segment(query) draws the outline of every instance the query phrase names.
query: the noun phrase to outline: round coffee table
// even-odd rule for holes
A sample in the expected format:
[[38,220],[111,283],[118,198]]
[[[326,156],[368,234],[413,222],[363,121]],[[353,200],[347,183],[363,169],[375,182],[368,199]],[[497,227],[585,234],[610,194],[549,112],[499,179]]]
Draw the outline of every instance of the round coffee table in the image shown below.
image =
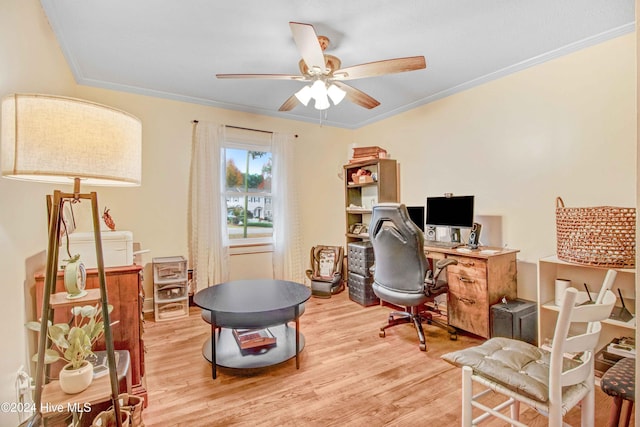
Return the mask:
[[[209,287],[197,292],[194,297],[194,303],[210,313],[211,336],[203,346],[203,356],[212,363],[212,378],[217,378],[217,365],[232,368],[254,368],[268,366],[283,362],[295,356],[297,370],[299,366],[299,354],[304,346],[304,337],[299,330],[299,318],[302,313],[301,305],[311,297],[311,290],[302,284],[281,280],[259,279],[231,281]],[[233,329],[263,329],[267,328],[276,338],[275,345],[257,349],[241,350],[233,334]],[[287,323],[295,320],[295,329],[290,328]]]

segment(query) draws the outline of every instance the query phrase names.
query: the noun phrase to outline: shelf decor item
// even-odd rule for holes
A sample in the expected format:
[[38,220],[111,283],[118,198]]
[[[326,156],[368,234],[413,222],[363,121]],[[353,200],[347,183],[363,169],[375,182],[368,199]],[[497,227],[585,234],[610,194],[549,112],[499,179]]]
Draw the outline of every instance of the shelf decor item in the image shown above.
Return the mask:
[[573,208],[565,207],[563,200],[557,196],[556,205],[557,257],[564,261],[607,268],[635,268],[635,256],[636,212],[635,208],[616,207],[608,206]]
[[[91,384],[93,377],[93,366],[86,358],[93,355],[93,345],[104,333],[104,323],[102,319],[102,313],[98,306],[73,306],[71,312],[73,316],[71,323],[62,323],[50,325],[47,330],[48,336],[52,343],[52,348],[46,349],[44,356],[44,363],[48,364],[56,362],[61,359],[67,362],[60,372],[59,377],[61,389],[68,394],[75,394],[84,390]],[[40,322],[31,321],[25,325],[29,329],[40,333],[41,326]],[[37,362],[39,354],[35,354],[32,360]],[[108,312],[112,311],[114,307],[108,306]]]

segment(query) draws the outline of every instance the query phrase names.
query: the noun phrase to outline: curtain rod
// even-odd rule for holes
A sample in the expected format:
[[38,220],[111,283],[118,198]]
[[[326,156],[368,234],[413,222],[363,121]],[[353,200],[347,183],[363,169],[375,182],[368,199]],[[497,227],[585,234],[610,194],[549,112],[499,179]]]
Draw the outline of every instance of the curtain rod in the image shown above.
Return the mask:
[[[257,129],[248,128],[229,125],[223,125],[226,127],[243,130],[253,131],[272,134],[275,132],[263,130]],[[200,122],[198,120],[194,120],[193,119],[192,123],[196,124]],[[296,133],[293,137],[298,138],[298,136]]]

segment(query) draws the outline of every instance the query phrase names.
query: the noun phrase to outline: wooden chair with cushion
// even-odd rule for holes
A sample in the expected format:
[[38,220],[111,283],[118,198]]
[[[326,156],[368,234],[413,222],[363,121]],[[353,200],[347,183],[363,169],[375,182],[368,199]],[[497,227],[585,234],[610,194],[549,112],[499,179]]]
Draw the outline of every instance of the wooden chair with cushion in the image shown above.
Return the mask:
[[[608,318],[617,297],[609,290],[611,284],[606,281],[594,304],[576,305],[577,289],[567,288],[557,321],[551,351],[546,350],[521,341],[504,338],[493,338],[478,346],[443,355],[442,359],[462,368],[463,385],[462,396],[462,426],[476,425],[490,416],[498,417],[515,426],[525,426],[519,421],[520,403],[526,404],[549,418],[549,427],[559,427],[563,425],[563,416],[576,405],[581,404],[582,427],[594,426],[595,396],[594,359],[601,328],[600,321]],[[507,400],[494,407],[485,406],[481,398],[492,390],[505,396]],[[487,389],[473,395],[473,382],[483,385]],[[473,418],[472,409],[477,408],[483,412],[480,416]],[[509,416],[502,412],[508,406],[511,410]]]
[[305,271],[311,282],[312,296],[323,298],[328,298],[332,295],[342,291],[344,288],[342,277],[342,270],[344,255],[344,250],[342,246],[331,246],[319,245],[311,248],[310,255],[311,268]]

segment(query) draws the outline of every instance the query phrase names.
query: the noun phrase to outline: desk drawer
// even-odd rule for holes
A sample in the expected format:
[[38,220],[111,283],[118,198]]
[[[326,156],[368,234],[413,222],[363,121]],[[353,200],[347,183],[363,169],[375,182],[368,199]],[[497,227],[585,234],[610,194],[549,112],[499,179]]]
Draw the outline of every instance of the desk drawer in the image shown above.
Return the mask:
[[463,257],[450,255],[446,258],[457,260],[459,264],[451,265],[447,268],[447,272],[468,278],[478,278],[486,281],[487,273],[487,261],[482,259]]
[[448,306],[449,322],[453,326],[483,337],[489,338],[488,294],[486,261],[477,259],[451,256],[451,258],[457,259],[459,263],[448,267],[447,272],[447,277],[449,284]]

